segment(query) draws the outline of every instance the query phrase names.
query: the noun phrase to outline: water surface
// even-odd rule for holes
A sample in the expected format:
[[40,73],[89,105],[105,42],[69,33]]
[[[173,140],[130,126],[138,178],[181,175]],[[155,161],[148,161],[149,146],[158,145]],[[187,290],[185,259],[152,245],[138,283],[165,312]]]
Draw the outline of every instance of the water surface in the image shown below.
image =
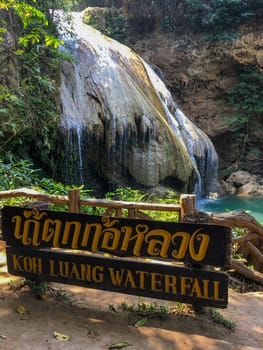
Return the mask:
[[214,199],[198,199],[197,206],[199,210],[210,212],[222,212],[239,210],[243,210],[247,211],[250,215],[254,216],[260,223],[263,223],[263,196],[239,196],[229,195],[227,196],[221,197]]

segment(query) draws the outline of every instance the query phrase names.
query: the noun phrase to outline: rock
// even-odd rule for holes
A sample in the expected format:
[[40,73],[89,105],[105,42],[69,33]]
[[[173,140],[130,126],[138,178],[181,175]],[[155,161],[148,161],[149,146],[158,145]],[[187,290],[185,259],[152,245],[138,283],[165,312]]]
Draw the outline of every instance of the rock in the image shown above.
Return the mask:
[[261,179],[256,175],[250,174],[249,172],[241,170],[233,173],[224,181],[221,184],[221,192],[225,194],[242,195],[263,195],[263,186],[261,183]]
[[61,104],[62,108],[61,131],[63,153],[66,165],[59,176],[69,183],[80,183],[90,187],[92,182],[96,188],[103,182],[103,187],[111,189],[126,186],[131,186],[151,188],[161,185],[171,187],[182,193],[193,193],[197,184],[199,193],[215,191],[214,184],[217,173],[218,158],[212,143],[205,133],[193,124],[178,107],[169,90],[147,63],[130,48],[103,36],[97,31],[81,23],[81,14],[75,14],[74,22],[78,40],[65,40],[64,49],[75,57],[76,62],[67,62],[61,66]]
[[261,185],[256,182],[250,182],[243,185],[238,188],[237,193],[239,195],[255,195],[259,196],[263,195],[263,185]]
[[240,170],[231,174],[226,181],[231,184],[232,183],[235,187],[239,187],[248,183],[255,183],[257,180],[257,176],[255,175],[251,175],[249,172]]
[[231,183],[225,182],[227,181],[223,181],[221,182],[220,193],[221,195],[228,194],[230,194],[235,195],[237,191],[237,188]]
[[157,186],[147,190],[147,195],[154,201],[156,198],[160,199],[165,199],[170,198],[168,199],[174,198],[175,202],[179,198],[180,194],[173,189],[168,187],[161,186]]
[[[157,66],[161,70],[166,84],[172,92],[178,104],[191,120],[212,139],[219,158],[219,172],[223,172],[239,159],[240,151],[236,144],[236,140],[232,133],[231,127],[226,121],[232,114],[231,106],[226,102],[226,97],[231,89],[239,83],[238,74],[239,67],[246,67],[253,66],[258,72],[262,72],[263,63],[262,46],[262,21],[256,21],[247,26],[242,26],[238,38],[232,41],[216,41],[204,40],[199,33],[176,32],[175,36],[156,32],[140,39],[136,38],[133,48],[147,61]],[[261,152],[251,152],[254,158],[250,160],[251,154],[247,154],[242,162],[251,173],[256,173],[263,176],[262,160],[261,156],[263,147],[262,136],[262,124],[254,128],[252,139],[254,148]]]

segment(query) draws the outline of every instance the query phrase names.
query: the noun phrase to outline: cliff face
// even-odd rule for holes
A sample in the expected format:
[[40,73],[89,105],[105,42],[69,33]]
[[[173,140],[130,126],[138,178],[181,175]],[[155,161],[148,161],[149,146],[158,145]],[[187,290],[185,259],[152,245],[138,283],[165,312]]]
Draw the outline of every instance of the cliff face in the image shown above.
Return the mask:
[[[242,26],[240,37],[232,42],[222,41],[204,41],[200,34],[164,34],[156,33],[148,34],[142,38],[133,39],[132,46],[146,61],[156,66],[160,71],[165,82],[172,93],[179,106],[193,122],[211,138],[219,156],[219,169],[223,175],[235,170],[245,164],[237,164],[240,152],[226,122],[226,118],[232,115],[233,111],[226,101],[229,90],[238,83],[238,72],[241,67],[256,67],[257,71],[263,72],[263,41],[262,37],[263,25],[254,21],[253,25]],[[245,162],[246,169],[251,172],[262,175],[263,171],[261,164],[263,160],[262,155],[258,154],[257,156],[248,156]],[[259,151],[263,152],[263,144],[262,137],[263,129],[260,120],[258,125],[255,129],[253,137]]]
[[[253,143],[250,147],[253,151],[256,145],[256,152],[249,153],[241,164],[239,161],[240,149],[226,121],[226,117],[233,115],[233,108],[227,104],[228,91],[239,82],[239,69],[243,67],[255,67],[257,71],[263,73],[263,35],[262,12],[258,19],[240,28],[240,37],[232,42],[224,41],[206,41],[202,39],[202,34],[198,34],[193,31],[187,33],[183,28],[187,28],[187,23],[184,15],[185,9],[182,1],[174,1],[173,5],[177,23],[180,29],[164,34],[157,25],[169,11],[165,9],[164,2],[160,1],[160,11],[152,15],[149,11],[151,1],[124,0],[119,2],[118,8],[122,7],[125,14],[129,13],[130,19],[129,24],[129,45],[149,63],[153,65],[159,73],[175,99],[180,109],[202,130],[211,138],[219,156],[219,170],[223,176],[239,169],[247,170],[255,174],[263,175],[263,140],[262,111],[258,122],[251,131]],[[0,90],[5,91],[6,86],[11,86],[14,91],[19,85],[19,78],[17,58],[14,53],[16,49],[15,35],[9,27],[0,49]],[[5,19],[10,23],[10,18]]]
[[128,186],[150,188],[162,185],[172,187],[178,191],[196,191],[205,195],[216,189],[217,157],[210,139],[188,119],[176,105],[170,93],[154,71],[133,50],[105,36],[81,22],[81,14],[75,14],[73,23],[76,39],[65,40],[64,48],[75,58],[74,62],[61,64],[61,102],[62,110],[61,129],[65,155],[65,163],[59,159],[59,164],[63,164],[62,177],[70,183],[83,183],[89,185],[93,183],[95,188]]

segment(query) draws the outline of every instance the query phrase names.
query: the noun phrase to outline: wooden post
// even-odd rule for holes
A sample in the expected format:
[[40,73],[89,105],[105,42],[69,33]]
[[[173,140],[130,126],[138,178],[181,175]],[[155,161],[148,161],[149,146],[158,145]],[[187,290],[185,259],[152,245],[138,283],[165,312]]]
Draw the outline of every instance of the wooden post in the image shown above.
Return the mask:
[[72,189],[68,191],[68,200],[69,198],[68,205],[68,211],[72,213],[79,213],[80,211],[80,190],[78,189]]
[[183,221],[184,216],[187,214],[194,213],[196,208],[196,195],[192,195],[184,194],[180,196],[180,207],[181,207],[179,215],[179,221]]
[[[187,222],[188,221],[183,219],[186,214],[194,214],[196,209],[196,195],[190,195],[183,194],[180,198],[180,205],[181,207],[179,219],[181,221]],[[193,309],[197,312],[205,313],[208,312],[208,308],[206,307],[201,306],[197,303],[193,305]],[[207,271],[211,270],[211,266],[209,265],[203,265],[191,264],[191,267],[194,268],[203,270]]]
[[128,211],[128,218],[132,219],[135,218],[135,209],[131,208],[129,208]]

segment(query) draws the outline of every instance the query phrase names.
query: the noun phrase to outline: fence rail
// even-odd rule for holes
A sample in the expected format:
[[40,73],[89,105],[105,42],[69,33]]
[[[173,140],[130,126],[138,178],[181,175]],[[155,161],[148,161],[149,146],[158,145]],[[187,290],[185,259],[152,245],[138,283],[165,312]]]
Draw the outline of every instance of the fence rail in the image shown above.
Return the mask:
[[196,200],[195,195],[181,195],[180,200],[180,204],[166,204],[156,203],[136,202],[132,202],[87,198],[80,198],[80,190],[76,190],[74,189],[69,191],[67,196],[57,195],[52,195],[39,192],[35,190],[24,188],[19,189],[0,192],[0,200],[9,198],[22,197],[30,198],[47,203],[65,205],[67,204],[69,212],[73,212],[77,213],[80,212],[81,206],[86,206],[106,208],[107,210],[106,214],[110,215],[114,213],[117,217],[122,215],[122,209],[128,209],[128,218],[145,216],[139,210],[156,211],[160,211],[179,212],[179,221],[181,221],[186,213],[190,213],[195,211]]
[[[70,190],[67,196],[46,194],[31,189],[21,188],[21,189],[2,191],[0,193],[0,201],[7,198],[22,197],[31,198],[45,203],[67,205],[70,213],[79,213],[82,206],[100,207],[106,209],[104,215],[120,217],[123,215],[122,209],[127,209],[129,218],[139,218],[153,220],[150,216],[141,211],[162,211],[177,212],[179,217],[179,222],[200,222],[232,227],[233,228],[244,228],[243,235],[232,238],[233,251],[238,253],[241,252],[245,257],[249,257],[250,261],[254,265],[254,270],[249,269],[244,262],[237,260],[233,258],[229,268],[233,269],[245,277],[253,280],[263,285],[263,226],[252,216],[243,211],[220,213],[207,213],[201,212],[196,209],[196,196],[185,194],[181,195],[179,204],[164,204],[156,203],[134,202],[86,198],[80,198],[80,190]],[[34,203],[29,205],[35,205]]]

